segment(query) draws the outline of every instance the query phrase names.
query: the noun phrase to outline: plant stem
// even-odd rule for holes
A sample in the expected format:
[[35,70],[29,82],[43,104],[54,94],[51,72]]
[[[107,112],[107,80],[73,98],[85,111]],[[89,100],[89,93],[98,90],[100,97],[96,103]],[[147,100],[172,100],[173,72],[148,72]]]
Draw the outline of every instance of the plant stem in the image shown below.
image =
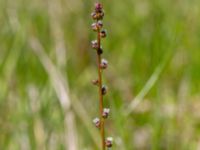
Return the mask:
[[[101,136],[102,146],[102,150],[105,150],[105,135],[104,131],[105,133],[104,128],[104,119],[102,115],[103,113],[103,102],[102,87],[102,72],[100,64],[101,66],[101,54],[97,52],[97,57],[98,69],[98,73],[99,89],[99,103],[100,119],[100,128]],[[100,29],[98,29],[98,33],[97,37],[98,43],[98,49],[102,48],[101,47],[101,42]]]

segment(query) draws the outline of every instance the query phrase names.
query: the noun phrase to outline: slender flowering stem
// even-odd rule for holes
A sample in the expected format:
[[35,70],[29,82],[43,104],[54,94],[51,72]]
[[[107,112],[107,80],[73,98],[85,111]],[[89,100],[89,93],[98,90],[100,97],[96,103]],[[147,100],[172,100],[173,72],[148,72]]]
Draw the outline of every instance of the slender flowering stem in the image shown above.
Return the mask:
[[94,123],[96,127],[100,129],[101,139],[102,146],[102,150],[105,150],[107,146],[107,148],[113,147],[112,146],[112,142],[111,137],[105,139],[105,130],[104,123],[106,118],[108,117],[110,110],[109,108],[104,108],[103,101],[103,97],[107,92],[107,88],[106,86],[102,84],[102,70],[107,68],[108,64],[107,60],[103,59],[102,58],[101,56],[103,52],[103,50],[101,46],[101,38],[105,38],[106,36],[106,30],[101,28],[104,26],[102,21],[104,16],[104,12],[102,8],[103,8],[101,4],[100,3],[96,3],[95,6],[95,10],[91,15],[92,17],[96,22],[91,25],[93,31],[97,32],[97,40],[94,40],[90,43],[92,44],[92,48],[96,50],[97,54],[98,75],[98,79],[96,80],[92,80],[92,82],[93,84],[98,86],[99,90],[99,109],[100,117],[93,120],[93,124]]
[[[100,119],[100,128],[102,145],[102,149],[105,150],[105,138],[104,123],[104,119],[102,115],[103,113],[103,101],[102,86],[102,77],[101,62],[101,54],[97,52],[97,57],[98,69],[98,73],[99,89],[99,103]],[[101,47],[101,42],[100,29],[98,29],[97,34],[98,49],[102,48]]]

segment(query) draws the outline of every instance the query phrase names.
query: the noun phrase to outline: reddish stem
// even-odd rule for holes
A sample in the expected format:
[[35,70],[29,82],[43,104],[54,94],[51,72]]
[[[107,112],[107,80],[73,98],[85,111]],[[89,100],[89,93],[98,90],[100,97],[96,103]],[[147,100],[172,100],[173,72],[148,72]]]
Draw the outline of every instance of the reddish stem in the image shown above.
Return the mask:
[[98,73],[99,89],[99,103],[100,119],[100,128],[101,136],[102,146],[102,150],[105,150],[105,138],[104,123],[104,119],[102,115],[103,113],[103,102],[102,87],[102,71],[100,66],[101,64],[101,55],[98,51],[100,50],[101,46],[101,42],[100,29],[98,29],[98,33],[97,37],[98,43],[97,58],[98,68]]

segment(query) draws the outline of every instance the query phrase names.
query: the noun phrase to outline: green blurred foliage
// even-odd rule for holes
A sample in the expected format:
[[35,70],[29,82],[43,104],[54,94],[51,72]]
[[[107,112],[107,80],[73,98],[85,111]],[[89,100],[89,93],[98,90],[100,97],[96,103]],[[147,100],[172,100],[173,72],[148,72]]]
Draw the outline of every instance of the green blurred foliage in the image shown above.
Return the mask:
[[[96,37],[90,28],[91,20],[90,14],[93,8],[94,1],[68,0],[13,0],[0,0],[0,150],[43,150],[62,150],[71,148],[67,142],[71,142],[65,138],[68,128],[73,131],[72,146],[74,142],[77,150],[92,150],[97,149],[98,145],[95,141],[97,130],[92,126],[92,118],[98,115],[98,98],[97,89],[90,84],[91,80],[97,77],[96,59],[95,52],[90,47],[90,41]],[[104,73],[104,82],[109,86],[109,93],[105,97],[105,105],[110,107],[112,113],[106,124],[106,135],[115,137],[113,149],[120,150],[195,150],[200,148],[200,51],[200,4],[200,0],[146,0],[106,1],[102,0],[105,11],[104,27],[108,30],[108,37],[103,40],[104,55],[109,61],[109,67]],[[145,89],[145,85],[154,72],[157,78],[135,109],[132,109],[130,115],[125,115],[127,108],[138,94]],[[62,93],[70,95],[70,109],[62,105]],[[62,81],[68,91],[61,91],[57,81]],[[68,114],[73,114],[74,118],[71,122],[75,124],[70,129],[70,118]],[[161,66],[160,73],[156,74],[155,70]]]

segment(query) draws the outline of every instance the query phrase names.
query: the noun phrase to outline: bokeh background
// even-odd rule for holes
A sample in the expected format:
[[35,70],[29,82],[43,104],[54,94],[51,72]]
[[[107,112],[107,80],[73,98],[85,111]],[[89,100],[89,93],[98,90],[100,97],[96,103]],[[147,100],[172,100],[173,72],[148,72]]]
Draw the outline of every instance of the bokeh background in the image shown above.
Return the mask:
[[[90,41],[95,38],[95,33],[91,31],[90,27],[92,20],[90,16],[95,1],[88,0],[0,0],[0,150],[98,150],[100,145],[98,130],[93,126],[92,119],[98,115],[98,89],[91,85],[91,80],[97,77],[96,57],[95,51],[90,48]],[[112,136],[114,140],[113,150],[200,150],[200,144],[200,18],[200,0],[119,0],[111,1],[102,0],[105,11],[104,27],[108,30],[108,37],[103,40],[104,56],[109,62],[109,67],[104,73],[104,83],[110,88],[104,100],[106,106],[111,108],[111,114],[106,123],[106,136]]]

